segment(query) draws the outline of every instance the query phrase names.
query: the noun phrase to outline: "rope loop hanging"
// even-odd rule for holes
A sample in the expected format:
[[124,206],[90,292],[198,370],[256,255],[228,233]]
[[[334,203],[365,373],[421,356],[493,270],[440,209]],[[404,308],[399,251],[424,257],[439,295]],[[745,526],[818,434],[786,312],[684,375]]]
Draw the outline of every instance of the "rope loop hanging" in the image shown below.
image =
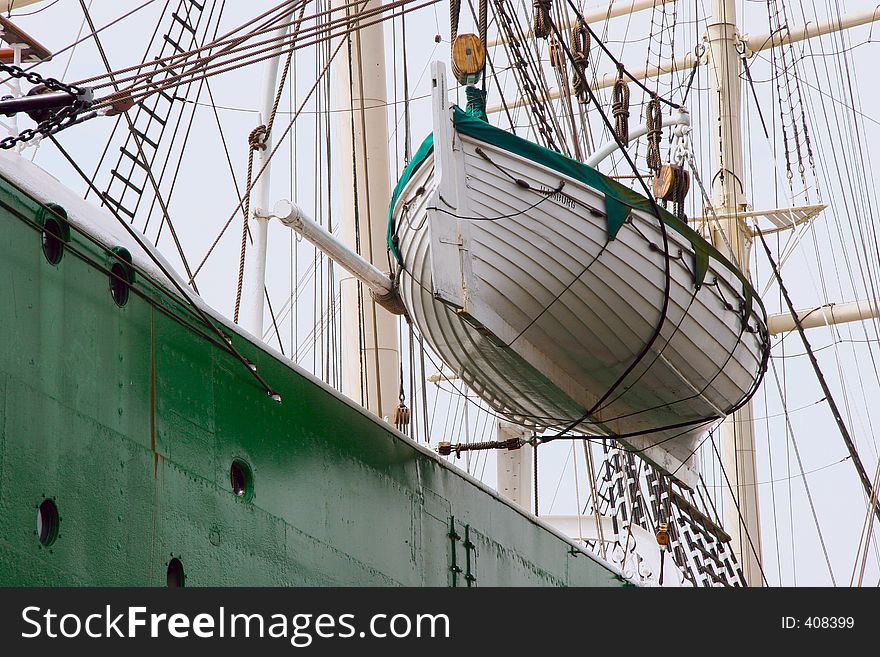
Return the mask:
[[253,158],[256,150],[266,150],[269,131],[269,125],[258,125],[248,134],[248,152],[247,179],[242,208],[243,212],[243,220],[240,249],[240,259],[234,307],[233,320],[237,324],[239,320],[246,258],[247,241],[251,194],[253,183]]
[[656,174],[659,170],[661,165],[661,160],[660,145],[663,125],[661,108],[659,100],[655,94],[649,101],[646,108],[647,152],[646,157],[648,169]]
[[612,114],[615,120],[615,132],[620,141],[624,144],[627,144],[629,140],[629,128],[628,124],[629,116],[630,91],[627,83],[624,77],[624,70],[622,65],[618,65],[618,77],[614,84],[612,92]]
[[534,22],[533,31],[536,38],[546,39],[551,34],[551,26],[547,20],[547,17],[552,7],[552,0],[533,0],[534,14]]
[[572,89],[580,103],[586,105],[589,101],[589,95],[584,83],[586,76],[586,68],[589,62],[589,56],[591,44],[590,32],[582,16],[579,14],[571,33],[571,41],[573,60],[576,69],[572,76]]

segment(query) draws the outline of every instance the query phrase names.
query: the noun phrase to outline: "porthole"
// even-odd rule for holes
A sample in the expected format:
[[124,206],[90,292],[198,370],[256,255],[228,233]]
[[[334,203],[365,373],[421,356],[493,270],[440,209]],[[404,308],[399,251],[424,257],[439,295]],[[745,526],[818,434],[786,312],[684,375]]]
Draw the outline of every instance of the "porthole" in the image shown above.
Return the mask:
[[237,496],[246,499],[250,499],[253,495],[253,474],[249,465],[244,461],[240,459],[234,459],[230,468],[230,481],[233,493]]
[[60,519],[57,507],[54,501],[47,498],[42,501],[37,510],[37,529],[36,533],[41,545],[48,547],[54,543],[58,537],[59,531],[59,523]]
[[170,588],[180,588],[185,586],[185,575],[183,565],[179,558],[173,557],[170,561],[167,568],[166,578],[167,586]]
[[111,295],[116,305],[121,307],[125,305],[129,299],[131,286],[134,282],[134,270],[132,266],[132,259],[130,253],[125,249],[121,247],[113,247],[112,254],[109,267],[110,271],[110,289]]
[[66,211],[60,206],[53,204],[49,204],[40,211],[37,222],[42,226],[41,233],[42,250],[49,264],[56,265],[61,261],[64,251],[64,244],[69,241],[70,234]]

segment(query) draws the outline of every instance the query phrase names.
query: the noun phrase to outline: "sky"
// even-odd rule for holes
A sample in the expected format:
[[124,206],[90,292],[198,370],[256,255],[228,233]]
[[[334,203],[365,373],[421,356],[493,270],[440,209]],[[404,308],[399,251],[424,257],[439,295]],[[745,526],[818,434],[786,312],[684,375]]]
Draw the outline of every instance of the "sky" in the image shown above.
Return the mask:
[[[880,52],[872,26],[863,26],[838,37],[825,37],[789,50],[799,61],[800,90],[782,87],[771,79],[773,63],[765,52],[749,61],[757,102],[744,87],[745,176],[752,206],[757,209],[820,201],[831,205],[811,226],[785,263],[783,273],[798,309],[864,298],[871,289],[861,271],[877,267],[877,241],[871,230],[876,193],[869,161],[880,139],[880,106],[873,67]],[[773,364],[755,401],[765,571],[771,584],[830,585],[831,579],[821,545],[824,541],[837,585],[850,583],[866,513],[862,491],[797,334],[774,341]],[[257,65],[211,80],[209,88],[218,113],[209,106],[208,87],[201,90],[184,161],[168,205],[185,251],[193,262],[199,262],[235,209],[246,168],[248,135],[257,122],[261,71]],[[880,427],[880,385],[877,323],[868,322],[810,332],[809,338],[858,446],[870,476],[879,459],[874,427]],[[444,2],[409,15],[405,44],[400,20],[386,26],[386,58],[394,73],[388,79],[390,156],[392,181],[404,165],[403,62],[405,58],[410,92],[410,142],[416,147],[430,130],[428,66],[433,59],[448,60],[449,32],[447,9]],[[323,222],[338,214],[325,133],[327,98],[321,87],[305,104],[271,174],[272,199],[293,198]],[[304,368],[320,373],[320,355],[310,345],[316,307],[326,310],[327,290],[306,279],[314,254],[281,225],[271,225],[267,285],[278,315],[282,343],[289,354],[293,342],[302,345],[297,360]],[[16,12],[15,21],[55,53],[87,34],[79,0],[48,1]],[[241,225],[235,218],[197,279],[202,297],[222,314],[232,317]],[[456,395],[445,393],[428,385],[432,441],[466,433],[474,441],[495,437],[492,419]],[[154,0],[99,35],[113,69],[140,62],[166,0]],[[573,445],[561,443],[542,447],[539,493],[542,514],[575,513]],[[646,64],[647,34],[664,32],[651,11],[601,25],[607,46],[633,70]],[[816,171],[808,164],[803,186],[795,163],[792,186],[788,182],[780,125],[788,120],[775,101],[782,95],[796,97],[794,116],[806,115]],[[73,82],[105,71],[95,44],[88,39],[36,69],[42,74]],[[95,169],[114,121],[101,117],[58,136],[87,172]],[[299,50],[279,111],[281,126],[307,96],[321,65],[312,49]],[[704,67],[697,75],[689,98],[697,160],[709,170],[708,79]],[[789,24],[871,9],[874,2],[785,1]],[[680,1],[674,51],[679,54],[693,47],[704,28],[709,2]],[[85,191],[81,181],[49,143],[23,153],[71,187]],[[86,0],[96,26],[103,26],[148,0]],[[738,2],[742,32],[753,34],[768,32],[767,2]],[[221,26],[233,27],[272,2],[227,2]],[[494,460],[485,454],[459,464],[493,486]],[[658,80],[658,91],[677,99],[690,71]],[[751,267],[757,288],[763,291],[771,276],[765,259],[756,253]],[[875,586],[879,575],[877,553],[872,550],[864,582]],[[181,270],[167,229],[159,240],[159,248]],[[763,297],[770,313],[784,309],[775,285]],[[648,55],[648,61],[671,54],[673,45],[668,38]],[[514,93],[509,74],[500,73],[505,95]],[[688,205],[691,215],[699,213],[700,201],[693,192]],[[718,472],[706,471],[710,486],[722,485]],[[598,72],[614,70],[608,59],[595,63]],[[769,144],[760,126],[763,118],[772,133]],[[777,386],[777,376],[789,413],[786,418]],[[801,465],[811,493],[810,501],[800,476]],[[606,173],[618,172],[618,162],[608,162]],[[296,280],[301,281],[296,303],[291,302]],[[490,88],[489,105],[498,100],[497,89]],[[471,18],[465,13],[462,29],[471,29]],[[796,126],[789,124],[785,131],[791,140]],[[276,347],[274,332],[265,339]],[[98,180],[107,180],[106,164]]]

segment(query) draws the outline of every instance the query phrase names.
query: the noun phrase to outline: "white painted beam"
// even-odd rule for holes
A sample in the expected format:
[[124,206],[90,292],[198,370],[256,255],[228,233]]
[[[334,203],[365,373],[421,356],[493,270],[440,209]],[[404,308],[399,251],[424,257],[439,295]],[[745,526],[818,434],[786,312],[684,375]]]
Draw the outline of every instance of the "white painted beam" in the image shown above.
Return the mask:
[[[868,24],[880,19],[880,4],[873,9],[843,17],[839,20],[822,23],[808,23],[797,28],[780,31],[771,38],[771,34],[763,34],[752,37],[747,35],[742,37],[748,56],[786,43],[794,43],[819,36]],[[635,79],[644,80],[693,68],[698,56],[692,52],[680,57],[666,60],[657,64],[641,68],[630,72]],[[594,91],[612,87],[617,78],[617,71],[600,74],[591,86]],[[570,94],[570,90],[556,88],[549,91],[544,102],[557,99]],[[523,96],[507,103],[507,109],[515,109],[529,104],[529,100]],[[487,107],[487,113],[491,114],[504,110],[504,105],[497,104]]]
[[[806,329],[872,319],[880,316],[880,307],[876,302],[869,300],[861,300],[854,302],[839,304],[829,304],[816,308],[797,311],[798,318],[802,326]],[[795,330],[796,326],[792,314],[786,312],[768,316],[768,330],[771,335],[777,335],[790,331]]]
[[[625,0],[614,2],[613,0],[603,6],[599,6],[583,11],[584,21],[589,24],[628,15],[677,1],[675,0],[629,0],[629,3]],[[489,42],[488,47],[502,45],[508,42],[507,38],[499,37]],[[569,29],[574,25],[574,21],[568,21],[560,25],[560,29]],[[526,38],[531,38],[533,34],[531,29],[526,33]]]
[[348,272],[354,276],[378,296],[387,296],[393,293],[393,285],[389,276],[385,274],[305,214],[300,207],[286,200],[277,203],[272,214],[283,223],[294,230]]

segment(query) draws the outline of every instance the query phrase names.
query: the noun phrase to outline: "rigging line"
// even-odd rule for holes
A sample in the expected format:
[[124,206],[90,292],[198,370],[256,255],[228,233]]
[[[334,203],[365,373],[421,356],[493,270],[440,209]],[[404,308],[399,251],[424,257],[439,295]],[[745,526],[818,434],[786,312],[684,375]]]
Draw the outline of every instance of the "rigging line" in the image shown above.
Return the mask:
[[[60,77],[61,80],[65,79],[69,70],[76,48],[74,47],[71,52],[67,62],[63,71]],[[79,39],[85,26],[86,21],[84,17],[80,25],[76,38]],[[93,0],[89,0],[89,9],[91,7]]]
[[286,356],[278,326],[267,287],[264,284],[264,293],[274,330],[282,356]]
[[[800,474],[789,477],[785,477],[758,482],[739,484],[739,488],[743,488],[754,487],[764,485],[770,485],[778,483],[782,483],[799,478],[803,475],[810,475],[831,468],[848,461],[851,457],[847,456],[828,464],[804,472]],[[716,484],[706,486],[709,488],[719,488],[723,486]]]
[[[866,516],[866,522],[870,522],[865,539],[865,548],[858,583],[860,587],[862,586],[866,568],[869,550],[869,546],[873,545],[876,558],[877,554],[876,542],[874,539],[874,525],[873,521],[869,521],[870,515],[869,512]],[[880,461],[878,461],[874,480],[875,492],[880,486]]]
[[[859,544],[856,552],[856,556],[850,581],[850,586],[853,586],[857,569],[859,572],[858,586],[862,586],[867,560],[869,555],[873,537],[874,523],[870,512],[870,508],[868,508],[860,531]],[[875,471],[874,481],[875,491],[880,485],[880,460]],[[863,544],[865,553],[861,554]],[[859,562],[861,562],[861,568],[859,568]]]
[[[370,169],[368,165],[369,139],[366,123],[366,109],[361,106],[358,112],[360,116],[361,141],[363,149],[361,171],[363,176],[365,215],[367,226],[367,259],[372,262],[374,250],[373,232],[373,206],[371,196]],[[376,404],[381,413],[383,406],[379,352],[378,307],[373,300],[362,311],[368,309],[372,326],[373,335],[372,346],[374,353],[373,364],[374,368]],[[356,40],[358,63],[358,85],[359,99],[364,99],[363,49],[360,28],[360,14],[366,9],[363,5],[352,18],[357,29],[351,30],[346,38],[349,42]],[[354,194],[356,201],[355,212],[356,222],[358,217],[357,202],[358,192],[357,167],[354,169]],[[363,297],[363,287],[359,282],[358,287],[358,295]],[[357,148],[353,148],[353,160],[357,155]],[[360,237],[360,227],[356,227],[358,238]],[[353,112],[351,118],[353,124],[355,118]],[[355,81],[350,77],[350,85]],[[394,17],[390,19],[392,26]],[[364,340],[366,348],[366,334]],[[349,68],[352,63],[349,59]]]
[[[112,129],[96,165],[91,179],[94,182],[102,168],[105,159],[118,129],[122,121],[121,112],[116,118]],[[165,0],[165,4],[160,13],[160,17],[157,21],[154,28],[147,47],[142,58],[142,63],[146,61],[150,51],[153,47],[162,22],[162,17],[166,15],[171,0]],[[88,186],[83,198],[87,199],[92,190]],[[102,198],[101,205],[105,203]],[[85,24],[85,16],[82,23]],[[79,34],[76,41],[79,42]]]
[[[272,158],[293,126],[300,113],[317,88],[320,81],[326,74],[332,61],[346,40],[341,40],[327,60],[315,81],[304,97],[298,109],[294,114],[285,130],[279,138],[263,165],[252,181],[251,188],[260,179]],[[236,206],[228,219],[195,270],[190,282],[200,271],[229,226],[243,206],[243,199]],[[244,193],[248,195],[252,189],[246,188]]]
[[[283,2],[266,12],[238,26],[220,37],[215,39],[208,43],[188,50],[146,61],[119,69],[111,73],[118,75],[155,66],[161,69],[171,68],[170,63],[181,64],[191,55],[200,53],[205,50],[212,50],[222,45],[236,47],[249,38],[265,34],[283,26],[277,23],[284,18],[278,16],[268,19],[260,26],[239,36],[233,36],[248,26],[275,12],[288,12],[290,2]],[[83,85],[102,80],[109,77],[110,73],[104,73],[80,80]],[[122,78],[119,82],[124,82],[141,77],[148,77],[153,75],[159,70],[153,70],[127,78]],[[201,58],[197,61],[209,60],[228,52],[228,48],[218,53]],[[109,83],[102,83],[96,87],[110,86]],[[268,43],[276,39],[271,39],[263,43]],[[308,0],[299,0],[304,3]]]
[[[108,207],[108,211],[114,216],[130,236],[144,251],[147,255],[176,289],[186,302],[190,305],[202,322],[216,334],[226,346],[226,350],[240,362],[260,384],[274,401],[280,402],[281,398],[257,371],[255,367],[237,350],[230,340],[214,323],[189,294],[184,286],[179,283],[176,275],[169,271],[153,252],[151,247],[143,241],[142,236],[123,219],[116,210]],[[52,134],[49,138],[86,184],[94,188],[93,191],[98,192],[93,183],[70,155]]]
[[[108,28],[130,16],[145,7],[157,0],[147,0],[147,1],[100,28],[83,37],[78,39],[72,43],[58,51],[52,53],[51,59],[75,47],[80,43],[89,39]],[[21,70],[25,71],[29,71],[43,62],[39,61]],[[0,82],[1,85],[9,82],[12,78],[6,78]]]
[[[277,48],[291,47],[298,49],[333,40],[350,33],[420,9],[435,3],[440,0],[431,0],[415,6],[410,6],[417,0],[399,0],[383,7],[383,11],[392,8],[396,12],[383,16],[382,11],[371,9],[364,12],[365,18],[375,18],[353,29],[353,20],[337,19],[328,24],[305,29],[299,39],[312,38],[299,43],[290,36],[270,39],[236,49],[229,47],[217,53],[212,53],[190,61],[176,62],[189,67],[177,74],[172,67],[164,65],[157,71],[148,71],[120,79],[119,83],[133,83],[125,89],[127,96],[138,100],[155,93],[199,79],[239,69],[276,57]],[[112,104],[119,96],[112,93],[97,99],[92,106],[99,107]],[[160,71],[174,73],[167,76],[158,84],[151,79]],[[259,48],[243,57],[234,58],[238,53]],[[107,87],[111,83],[101,83],[92,87],[96,89]],[[242,36],[237,39],[243,41],[250,37]]]
[[[789,507],[791,519],[793,524],[791,489],[790,482],[793,478],[791,474],[790,463],[791,459],[788,450],[789,442],[794,450],[800,472],[800,477],[803,482],[809,505],[820,543],[832,583],[836,585],[835,578],[827,549],[810,488],[806,478],[800,451],[794,436],[794,432],[789,415],[785,414],[787,462],[788,466],[789,496]],[[772,366],[777,389],[784,411],[787,407],[787,397],[780,381],[774,362]],[[794,550],[792,546],[792,557],[794,560]],[[785,376],[785,370],[782,375]]]
[[[61,0],[55,0],[47,5],[33,11],[24,13],[18,13],[14,14],[14,17],[19,18],[21,17],[35,15],[40,13],[50,8],[59,2]],[[12,18],[13,16],[12,10],[10,9],[7,14],[8,18]]]
[[730,492],[732,500],[736,509],[740,526],[755,557],[755,562],[758,567],[760,574],[765,586],[769,586],[769,582],[767,579],[760,556],[755,546],[751,535],[748,531],[739,503],[738,497],[732,486],[723,463],[723,461],[713,438],[710,442],[720,466],[727,488]]
[[[187,274],[192,278],[190,267],[172,222],[149,163],[143,150],[141,141],[130,117],[127,112],[123,112],[131,135],[135,143],[142,163],[153,188],[154,193],[167,223],[180,258]],[[87,6],[84,0],[78,0],[88,23],[103,62],[109,73],[112,71],[107,55],[99,38]],[[191,280],[192,287],[198,293],[198,286]],[[114,87],[118,92],[118,87],[114,81]],[[111,72],[111,81],[115,79]]]
[[[204,107],[214,107],[219,110],[256,114],[261,110],[256,109],[217,104],[213,105],[209,103],[199,102],[181,96],[173,95],[174,99],[185,103],[192,104]],[[390,101],[364,106],[367,110],[393,106],[403,104],[417,100],[421,100],[431,97],[430,93],[408,97],[407,99],[396,101]],[[334,109],[324,109],[319,112],[316,110],[304,110],[301,114],[313,114],[317,113],[324,114],[345,113],[351,111],[345,108],[338,108]],[[289,115],[293,113],[292,111],[279,110],[278,114],[285,115]]]
[[873,507],[875,515],[880,519],[880,504],[877,499],[875,491],[858,454],[857,450],[835,402],[830,389],[822,373],[815,355],[813,352],[800,319],[783,282],[769,247],[760,229],[756,225],[755,232],[760,238],[770,264],[779,286],[780,291],[785,300],[808,355],[827,402],[846,446],[853,459],[853,462],[869,500],[873,500]]
[[[603,41],[588,24],[585,24],[594,39],[619,70],[621,70],[626,76],[646,93],[650,96],[656,93],[650,89],[641,81],[630,73],[623,64],[607,47]],[[682,105],[657,95],[659,101],[675,109],[681,109]],[[570,0],[566,0],[570,8],[578,15],[581,15],[575,4]]]
[[[169,191],[165,201],[166,205],[170,204],[182,165],[185,151],[188,145],[197,106],[193,106],[182,141],[175,169],[170,183],[168,187]],[[184,112],[182,108],[170,137],[170,143],[174,143],[184,118]],[[171,158],[171,150],[170,148],[162,167],[158,180],[159,186],[163,183]],[[150,205],[146,220],[144,224],[143,232],[146,236],[157,201],[155,197]],[[206,23],[203,40],[208,39],[208,32],[216,7],[216,2],[212,4]],[[208,79],[203,79],[199,83],[196,93],[196,99],[200,98],[204,87],[208,86],[209,96],[213,98]],[[218,12],[214,30],[216,36],[225,8],[225,0],[223,1]],[[154,245],[158,246],[165,222],[164,217],[157,231]],[[134,212],[136,213],[144,197],[139,196],[134,207]],[[163,128],[155,142],[160,142],[164,138],[165,128]],[[202,18],[201,13],[194,26],[197,30]],[[191,38],[192,43],[196,44],[196,36],[194,32]],[[158,154],[154,152],[151,163],[155,162]],[[187,87],[185,93],[189,93],[191,87]],[[225,142],[221,135],[221,140]]]
[[[243,219],[238,276],[234,304],[234,321],[238,324],[241,304],[246,260],[246,252],[250,227],[251,193],[253,186],[252,180],[254,155],[257,150],[265,150],[282,96],[294,51],[292,46],[288,52],[284,66],[277,85],[277,89],[273,104],[267,122],[254,128],[248,136],[248,154],[246,187],[247,191],[242,200],[242,209]],[[292,43],[297,39],[302,22],[302,16],[308,3],[303,3],[292,34]],[[285,36],[290,24],[275,29],[284,33],[279,36]],[[284,13],[282,20],[289,17],[296,9],[291,7],[290,14]],[[263,287],[267,297],[268,295],[264,282]],[[280,56],[280,46],[275,56]],[[280,334],[278,338],[280,343]]]

